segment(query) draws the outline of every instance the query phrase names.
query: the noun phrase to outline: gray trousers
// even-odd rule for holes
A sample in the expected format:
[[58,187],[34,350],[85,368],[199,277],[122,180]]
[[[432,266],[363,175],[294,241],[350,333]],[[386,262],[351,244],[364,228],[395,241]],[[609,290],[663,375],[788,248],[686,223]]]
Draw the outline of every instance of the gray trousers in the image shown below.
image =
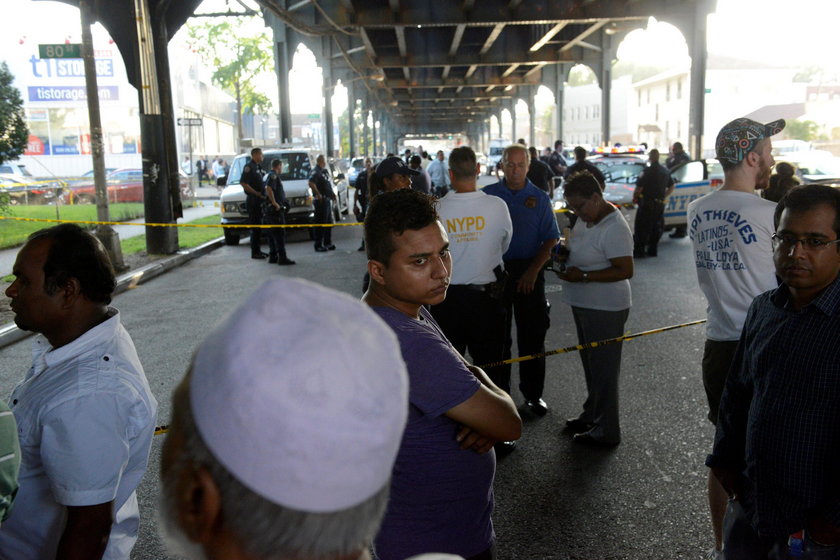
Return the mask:
[[[589,433],[592,437],[605,442],[616,443],[620,442],[621,436],[619,421],[619,379],[622,343],[615,343],[580,351],[588,394],[579,420],[596,425]],[[618,311],[605,311],[571,306],[580,344],[619,337],[624,334],[624,326],[629,314],[629,309]]]

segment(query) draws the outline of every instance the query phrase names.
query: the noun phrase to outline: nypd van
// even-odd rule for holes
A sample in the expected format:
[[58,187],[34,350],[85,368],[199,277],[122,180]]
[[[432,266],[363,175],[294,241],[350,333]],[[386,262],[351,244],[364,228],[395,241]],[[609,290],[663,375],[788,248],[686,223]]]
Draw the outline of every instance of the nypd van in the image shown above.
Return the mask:
[[666,230],[680,226],[684,227],[687,222],[687,209],[690,202],[719,188],[723,182],[723,169],[717,159],[705,159],[688,161],[671,170],[671,174],[676,184],[673,193],[665,199],[665,206],[664,217]]

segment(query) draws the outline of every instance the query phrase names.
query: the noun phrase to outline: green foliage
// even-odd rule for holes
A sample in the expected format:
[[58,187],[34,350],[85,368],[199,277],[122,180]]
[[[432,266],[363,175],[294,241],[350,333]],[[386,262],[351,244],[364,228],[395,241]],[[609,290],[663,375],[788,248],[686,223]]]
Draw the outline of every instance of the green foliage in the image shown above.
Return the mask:
[[570,70],[568,81],[568,85],[573,87],[592,84],[596,84],[597,80],[596,76],[592,70],[587,66],[580,64],[578,64]]
[[210,21],[199,24],[188,23],[187,28],[191,46],[213,65],[213,81],[234,96],[240,113],[272,113],[273,109],[270,99],[255,87],[257,77],[271,70],[274,63],[272,43],[265,31],[254,35],[252,18],[227,18],[219,22]]
[[819,132],[819,127],[816,122],[809,120],[802,121],[798,120],[787,120],[785,131],[787,136],[793,139],[808,141],[823,139]]
[[[22,98],[18,89],[12,85],[13,77],[5,61],[0,64],[0,163],[18,158],[24,151],[27,145],[29,132],[24,115]],[[4,205],[0,200],[0,206]]]

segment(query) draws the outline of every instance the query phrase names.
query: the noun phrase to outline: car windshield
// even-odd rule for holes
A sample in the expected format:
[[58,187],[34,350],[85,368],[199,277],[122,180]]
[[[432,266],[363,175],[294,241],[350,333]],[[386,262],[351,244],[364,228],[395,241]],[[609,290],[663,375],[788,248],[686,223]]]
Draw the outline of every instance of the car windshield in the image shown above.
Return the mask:
[[639,174],[645,169],[645,164],[640,162],[624,161],[615,161],[605,160],[603,161],[596,161],[595,165],[601,170],[605,177],[607,183],[615,182],[618,183],[635,183]]
[[[264,158],[262,165],[264,171],[268,171],[271,161],[279,158],[282,162],[282,172],[280,176],[281,180],[304,180],[308,179],[311,173],[311,168],[308,155],[303,152],[284,153],[266,152]],[[233,161],[227,181],[227,185],[239,184],[242,172],[246,159],[250,159],[245,157],[238,157]]]

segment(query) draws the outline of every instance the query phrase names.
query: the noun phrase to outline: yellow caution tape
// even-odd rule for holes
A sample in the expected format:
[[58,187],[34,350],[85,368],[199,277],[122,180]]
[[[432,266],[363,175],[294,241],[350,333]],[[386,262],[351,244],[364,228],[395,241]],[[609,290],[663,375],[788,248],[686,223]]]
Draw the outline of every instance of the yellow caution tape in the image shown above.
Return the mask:
[[[535,359],[559,354],[568,353],[625,341],[630,341],[641,337],[705,323],[705,319],[639,332],[610,339],[556,349],[546,352],[488,364],[479,366],[483,369]],[[163,425],[155,428],[154,435],[161,435],[169,432],[169,425]]]
[[553,350],[542,353],[534,354],[478,366],[484,369],[486,368],[522,362],[554,355],[573,352],[625,341],[630,341],[637,338],[650,335],[705,323],[706,319],[689,322],[631,334],[609,339],[571,346]]
[[167,223],[148,223],[108,221],[80,220],[70,220],[39,218],[30,218],[7,216],[0,215],[0,220],[7,220],[31,222],[60,223],[73,223],[91,225],[111,225],[134,226],[163,227],[222,228],[294,228],[327,227],[359,226],[364,224],[358,222],[327,224],[290,224],[272,225],[224,224]]

